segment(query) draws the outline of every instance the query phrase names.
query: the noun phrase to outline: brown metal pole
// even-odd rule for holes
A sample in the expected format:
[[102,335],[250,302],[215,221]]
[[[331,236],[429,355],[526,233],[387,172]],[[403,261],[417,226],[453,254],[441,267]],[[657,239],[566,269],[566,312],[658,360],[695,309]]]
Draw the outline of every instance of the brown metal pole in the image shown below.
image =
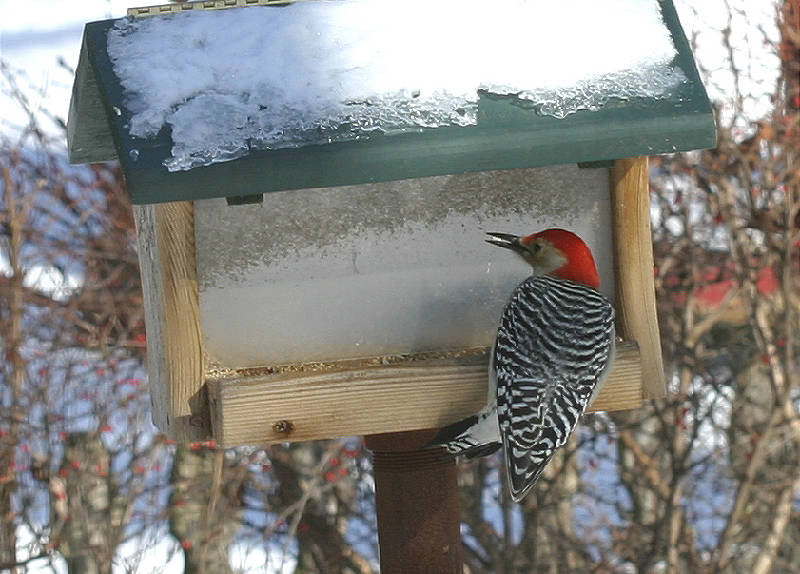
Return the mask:
[[462,574],[460,522],[456,467],[454,459],[442,459],[442,449],[421,450],[421,447],[435,436],[436,430],[426,430],[365,436],[366,447],[372,450],[376,490],[376,503],[380,552],[380,574]]

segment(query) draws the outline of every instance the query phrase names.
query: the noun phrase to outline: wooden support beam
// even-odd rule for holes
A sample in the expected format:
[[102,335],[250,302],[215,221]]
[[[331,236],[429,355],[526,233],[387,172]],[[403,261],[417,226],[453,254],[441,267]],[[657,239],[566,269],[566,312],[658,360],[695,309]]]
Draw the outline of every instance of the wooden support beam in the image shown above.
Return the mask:
[[210,424],[204,386],[205,369],[200,326],[194,243],[193,206],[191,202],[176,202],[155,205],[133,206],[139,243],[139,260],[143,286],[148,347],[147,359],[154,423],[170,437],[180,441],[202,440],[210,437]]
[[[209,395],[214,439],[226,447],[277,442],[312,440],[349,435],[366,435],[441,427],[476,413],[486,402],[488,379],[488,354],[484,352],[447,359],[408,361],[385,365],[365,365],[353,361],[315,366],[315,370],[259,375],[240,375],[209,382]],[[631,409],[641,406],[641,370],[638,350],[635,344],[621,343],[618,348],[614,370],[590,411]]]
[[649,176],[647,156],[639,158],[617,160],[611,170],[611,198],[616,298],[617,334],[625,340],[637,342],[641,354],[642,372],[642,391],[644,400],[665,396],[666,392],[658,323],[655,304],[654,267],[650,218]]
[[424,430],[365,436],[365,444],[372,452],[376,497],[376,507],[380,552],[380,574],[413,574],[418,573],[461,574],[462,569],[458,478],[455,457],[443,457],[444,449],[422,449],[435,436],[436,430]]

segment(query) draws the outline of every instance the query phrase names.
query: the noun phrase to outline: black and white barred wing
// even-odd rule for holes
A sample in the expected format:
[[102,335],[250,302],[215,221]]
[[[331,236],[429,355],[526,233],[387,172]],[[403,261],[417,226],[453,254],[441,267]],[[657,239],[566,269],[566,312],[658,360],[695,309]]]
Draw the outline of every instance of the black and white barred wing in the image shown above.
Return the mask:
[[614,311],[609,302],[595,290],[573,282],[544,276],[531,277],[519,285],[503,313],[494,350],[494,366],[497,378],[498,418],[504,448],[512,498],[518,502],[530,490],[557,449],[565,443],[606,377],[614,355]]

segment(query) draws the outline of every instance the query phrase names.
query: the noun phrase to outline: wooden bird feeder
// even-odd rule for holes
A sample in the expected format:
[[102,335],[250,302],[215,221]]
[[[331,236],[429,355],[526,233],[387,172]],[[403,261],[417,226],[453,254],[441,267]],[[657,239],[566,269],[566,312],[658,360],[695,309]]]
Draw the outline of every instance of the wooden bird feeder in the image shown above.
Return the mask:
[[[74,163],[120,160],[135,210],[145,302],[150,383],[157,427],[179,441],[213,439],[225,446],[307,440],[441,427],[476,412],[486,399],[488,351],[501,310],[513,288],[529,272],[522,261],[483,242],[485,230],[527,234],[553,225],[574,230],[591,245],[599,263],[606,293],[616,304],[621,341],[614,371],[593,410],[631,409],[665,393],[654,292],[646,155],[712,147],[716,139],[711,109],[671,2],[660,2],[660,16],[676,51],[670,67],[684,78],[663,95],[617,98],[558,117],[513,96],[482,92],[474,104],[474,123],[358,132],[349,140],[334,129],[325,140],[281,147],[258,143],[222,159],[171,170],[178,127],[170,126],[144,137],[137,122],[148,98],[133,98],[118,74],[126,52],[109,56],[111,37],[133,35],[140,21],[185,17],[185,12],[258,4],[241,10],[286,16],[295,6],[276,8],[254,0],[215,0],[132,10],[128,19],[93,22],[86,25],[69,116],[69,153]],[[184,82],[204,72],[202,51],[194,60]],[[157,68],[157,59],[141,58],[132,66]]]

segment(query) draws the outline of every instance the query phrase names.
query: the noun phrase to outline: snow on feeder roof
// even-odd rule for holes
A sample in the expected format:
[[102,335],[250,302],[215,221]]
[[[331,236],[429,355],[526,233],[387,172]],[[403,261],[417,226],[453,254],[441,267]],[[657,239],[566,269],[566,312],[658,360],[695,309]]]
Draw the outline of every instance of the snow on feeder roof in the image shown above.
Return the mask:
[[671,3],[654,0],[569,1],[552,3],[501,0],[490,3],[473,0],[410,1],[397,4],[368,0],[302,1],[287,5],[268,5],[226,10],[190,10],[175,4],[170,15],[104,21],[87,24],[70,113],[70,155],[75,162],[121,159],[134,203],[256,194],[275,190],[342,185],[473,171],[604,160],[712,146],[714,138],[711,110]]
[[[490,4],[480,0],[412,0],[396,5],[366,0],[300,2],[282,9],[191,11],[164,18],[131,19],[118,22],[108,33],[108,54],[124,91],[124,104],[131,113],[129,134],[143,139],[155,136],[164,126],[170,128],[174,147],[165,167],[173,171],[236,159],[255,149],[274,149],[361,139],[374,133],[391,134],[440,127],[477,125],[479,91],[498,96],[513,96],[544,114],[562,118],[581,109],[598,109],[610,100],[668,96],[686,77],[671,65],[676,53],[655,1],[617,0],[612,12],[590,0],[570,0],[559,8],[581,15],[573,32],[590,50],[574,50],[575,36],[554,32],[552,18],[564,12],[522,0],[498,0]],[[625,28],[636,21],[633,38]]]

